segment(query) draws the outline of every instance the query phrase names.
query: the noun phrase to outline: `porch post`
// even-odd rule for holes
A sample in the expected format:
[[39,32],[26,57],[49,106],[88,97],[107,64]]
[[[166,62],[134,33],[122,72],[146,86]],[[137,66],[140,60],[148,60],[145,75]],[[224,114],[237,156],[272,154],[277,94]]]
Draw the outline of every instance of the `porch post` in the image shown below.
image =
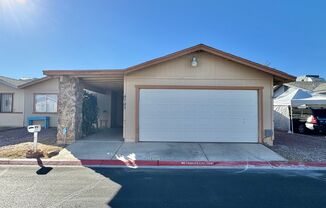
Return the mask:
[[63,144],[64,143],[73,143],[74,141],[82,136],[82,127],[81,129],[82,121],[82,102],[83,84],[79,78],[66,76],[61,76],[59,83],[58,108],[58,115],[57,138],[57,143]]

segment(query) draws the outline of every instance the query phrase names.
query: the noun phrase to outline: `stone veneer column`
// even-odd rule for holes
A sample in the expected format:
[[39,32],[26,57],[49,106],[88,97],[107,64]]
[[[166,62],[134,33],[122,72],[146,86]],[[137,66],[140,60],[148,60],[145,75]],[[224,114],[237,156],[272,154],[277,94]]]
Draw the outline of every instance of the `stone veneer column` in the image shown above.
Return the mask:
[[58,112],[57,143],[73,143],[74,141],[82,136],[82,104],[83,86],[79,78],[72,77],[66,76],[61,76],[59,83],[58,108]]

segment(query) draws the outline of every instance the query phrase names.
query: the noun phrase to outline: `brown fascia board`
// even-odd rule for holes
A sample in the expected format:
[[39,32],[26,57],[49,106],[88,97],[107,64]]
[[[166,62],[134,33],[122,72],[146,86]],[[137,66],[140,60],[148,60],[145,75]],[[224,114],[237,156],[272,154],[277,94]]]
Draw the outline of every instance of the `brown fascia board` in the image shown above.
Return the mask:
[[174,53],[145,62],[128,68],[125,71],[126,74],[139,70],[143,69],[150,66],[154,65],[173,59],[198,51],[202,51],[221,57],[231,61],[245,65],[249,67],[257,69],[264,72],[272,75],[277,78],[286,82],[295,80],[296,77],[286,73],[273,68],[268,67],[251,61],[222,51],[203,44],[199,44],[199,45],[194,46]]
[[96,76],[115,75],[122,75],[124,74],[124,70],[43,70],[43,74],[49,76],[73,76],[77,77],[92,76]]

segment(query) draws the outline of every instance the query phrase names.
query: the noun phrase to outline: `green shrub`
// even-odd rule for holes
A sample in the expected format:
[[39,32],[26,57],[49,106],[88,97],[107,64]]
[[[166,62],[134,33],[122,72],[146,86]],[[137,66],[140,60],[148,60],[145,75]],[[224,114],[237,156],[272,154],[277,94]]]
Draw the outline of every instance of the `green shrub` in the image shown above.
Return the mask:
[[88,135],[93,133],[96,131],[95,124],[97,123],[98,117],[98,110],[97,99],[96,95],[90,93],[86,91],[84,91],[83,96],[82,115],[82,131],[84,135]]

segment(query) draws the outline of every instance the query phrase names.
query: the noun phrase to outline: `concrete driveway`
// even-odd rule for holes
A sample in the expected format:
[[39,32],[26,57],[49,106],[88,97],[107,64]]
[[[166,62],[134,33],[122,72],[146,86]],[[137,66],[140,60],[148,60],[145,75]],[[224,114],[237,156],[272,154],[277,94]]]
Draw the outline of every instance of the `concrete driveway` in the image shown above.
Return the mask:
[[133,160],[149,160],[172,161],[285,161],[285,159],[279,155],[263,145],[259,144],[235,143],[186,143],[152,142],[127,143],[120,141],[79,140],[69,146],[57,156],[51,159],[79,159],[100,160],[104,159],[109,160],[121,160],[121,158],[133,158]]

